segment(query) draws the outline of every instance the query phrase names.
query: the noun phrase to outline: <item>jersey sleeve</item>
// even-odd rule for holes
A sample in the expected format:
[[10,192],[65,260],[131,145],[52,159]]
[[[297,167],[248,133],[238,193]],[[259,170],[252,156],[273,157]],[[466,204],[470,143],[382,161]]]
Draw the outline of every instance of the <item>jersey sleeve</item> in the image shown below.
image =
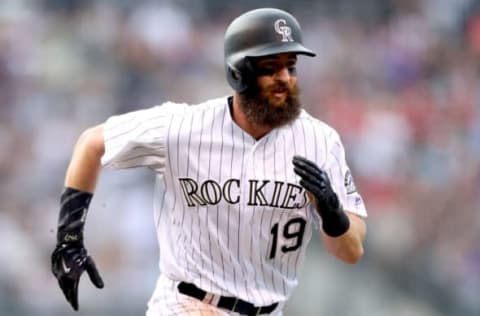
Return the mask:
[[164,169],[168,150],[167,141],[167,137],[170,124],[173,115],[181,113],[187,105],[183,104],[165,103],[165,104],[146,109],[110,117],[104,124],[104,136],[105,152],[102,158],[102,166],[120,169],[139,167],[148,167],[160,170]]
[[351,172],[347,164],[344,147],[338,134],[336,131],[332,130],[331,142],[329,152],[326,168],[326,172],[327,172],[333,188],[342,204],[344,209],[349,211],[362,217],[367,217],[367,212],[362,198],[356,189]]

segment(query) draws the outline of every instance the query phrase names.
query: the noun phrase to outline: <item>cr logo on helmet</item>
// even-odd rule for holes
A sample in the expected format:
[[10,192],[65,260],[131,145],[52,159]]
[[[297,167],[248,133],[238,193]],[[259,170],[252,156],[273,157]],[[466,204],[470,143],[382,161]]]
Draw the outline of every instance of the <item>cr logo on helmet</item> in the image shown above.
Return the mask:
[[292,30],[287,24],[286,20],[284,19],[279,19],[275,21],[274,26],[275,31],[279,34],[282,35],[282,42],[293,42],[293,38],[291,37],[292,31]]

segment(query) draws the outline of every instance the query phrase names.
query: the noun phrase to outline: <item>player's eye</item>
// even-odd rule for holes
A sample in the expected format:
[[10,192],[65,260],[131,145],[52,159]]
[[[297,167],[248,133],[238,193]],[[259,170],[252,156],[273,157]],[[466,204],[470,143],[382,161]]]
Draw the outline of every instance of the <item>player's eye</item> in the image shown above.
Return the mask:
[[275,74],[276,70],[277,69],[273,66],[263,65],[258,67],[257,67],[256,71],[259,76],[271,76]]
[[255,69],[258,75],[263,76],[261,75],[268,76],[272,76],[277,70],[277,65],[273,62],[262,62],[264,63],[257,64],[256,69]]
[[292,75],[296,75],[296,67],[294,64],[293,66],[289,66],[288,69],[289,73]]
[[294,60],[289,60],[288,62],[284,63],[276,61],[264,61],[256,65],[255,70],[256,74],[260,76],[271,76],[285,68],[286,68],[291,75],[296,75],[296,59]]
[[289,60],[287,64],[286,65],[287,68],[290,74],[295,75],[296,73],[296,59],[294,60]]

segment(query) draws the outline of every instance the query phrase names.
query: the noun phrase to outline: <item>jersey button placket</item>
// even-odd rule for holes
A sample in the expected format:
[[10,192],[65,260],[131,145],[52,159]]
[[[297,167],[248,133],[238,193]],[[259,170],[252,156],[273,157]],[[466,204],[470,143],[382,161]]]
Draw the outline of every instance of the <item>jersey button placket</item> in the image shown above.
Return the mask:
[[[255,249],[251,249],[252,245],[252,235],[253,219],[255,206],[249,205],[251,201],[253,192],[251,192],[251,180],[255,180],[255,152],[258,145],[258,141],[249,148],[245,155],[244,162],[244,168],[242,176],[242,198],[241,202],[242,232],[242,242],[244,251],[244,256],[250,258],[251,252]],[[255,276],[254,268],[250,262],[245,261],[244,266],[246,273],[245,278],[248,280],[246,284],[253,284]]]
[[256,192],[252,192],[253,188],[252,181],[260,181],[263,179],[258,179],[258,168],[261,166],[257,165],[263,162],[254,158],[258,158],[258,147],[263,145],[264,139],[260,140],[255,142],[248,152],[245,157],[245,167],[242,181],[243,193],[243,198],[245,199],[243,204],[244,208],[244,213],[247,224],[248,222],[248,227],[251,227],[255,210],[255,206],[251,205],[254,200],[253,195]]

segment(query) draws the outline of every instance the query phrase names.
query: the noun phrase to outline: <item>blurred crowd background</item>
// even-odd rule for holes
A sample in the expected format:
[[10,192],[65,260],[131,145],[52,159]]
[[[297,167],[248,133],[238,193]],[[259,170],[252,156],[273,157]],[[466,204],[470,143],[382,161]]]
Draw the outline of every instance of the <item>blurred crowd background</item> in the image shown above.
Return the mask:
[[228,22],[245,10],[272,5],[290,11],[301,21],[306,45],[318,53],[316,59],[300,58],[298,73],[306,110],[335,127],[342,136],[356,184],[365,199],[369,212],[365,258],[356,266],[345,265],[326,255],[318,238],[312,240],[300,286],[285,310],[285,315],[366,316],[480,316],[480,1],[468,0],[356,0],[234,1],[208,0],[185,1],[69,0],[0,0],[0,316],[49,315],[143,315],[158,273],[157,266],[158,253],[152,217],[152,174],[146,170],[104,171],[91,207],[86,230],[86,246],[95,259],[107,286],[102,290],[94,289],[85,276],[80,285],[80,312],[74,313],[65,301],[50,271],[50,253],[54,247],[59,195],[74,143],[83,129],[102,122],[110,116],[158,104],[168,100],[194,103],[231,93],[225,79],[223,65],[223,35]]

